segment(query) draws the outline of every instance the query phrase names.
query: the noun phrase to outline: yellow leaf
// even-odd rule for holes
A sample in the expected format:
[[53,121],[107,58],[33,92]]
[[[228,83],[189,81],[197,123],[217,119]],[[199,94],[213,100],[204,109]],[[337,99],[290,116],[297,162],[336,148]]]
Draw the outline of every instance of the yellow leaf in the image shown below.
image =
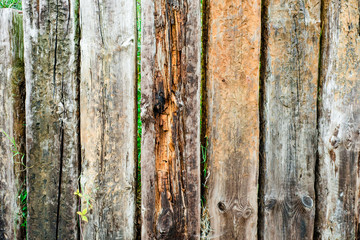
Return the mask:
[[87,208],[86,208],[82,211],[82,215],[86,215],[87,211]]
[[83,215],[82,212],[78,211],[77,214],[81,216]]
[[86,222],[88,222],[88,220],[86,216],[82,216],[82,220]]

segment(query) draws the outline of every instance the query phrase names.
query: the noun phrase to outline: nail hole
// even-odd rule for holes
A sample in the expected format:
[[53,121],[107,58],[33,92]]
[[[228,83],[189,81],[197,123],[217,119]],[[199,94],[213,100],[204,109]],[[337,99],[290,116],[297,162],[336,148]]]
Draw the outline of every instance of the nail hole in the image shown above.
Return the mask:
[[222,82],[225,82],[227,80],[223,79],[222,78]]

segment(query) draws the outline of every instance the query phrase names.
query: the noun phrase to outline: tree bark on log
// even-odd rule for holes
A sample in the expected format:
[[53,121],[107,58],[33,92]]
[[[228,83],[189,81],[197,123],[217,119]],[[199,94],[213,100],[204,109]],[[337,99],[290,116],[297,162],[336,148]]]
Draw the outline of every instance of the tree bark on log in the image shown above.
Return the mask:
[[78,187],[78,122],[78,43],[78,6],[75,0],[28,0],[23,2],[24,20],[24,29],[26,92],[26,129],[28,204],[28,239],[77,239],[77,200],[74,193]]
[[[82,205],[82,209],[88,208],[88,223],[82,222],[82,231],[84,239],[135,239],[136,178],[137,160],[136,146],[137,122],[136,88],[137,84],[136,63],[136,48],[137,44],[136,27],[136,1],[122,0],[99,1],[80,0],[81,42],[81,82],[80,86],[81,124],[81,143],[82,167],[81,171]],[[85,200],[90,197],[94,208],[90,209]]]
[[360,63],[360,50],[359,1],[351,0],[346,2],[325,0],[323,4],[323,34],[321,68],[321,99],[319,125],[319,179],[317,183],[318,195],[318,219],[316,227],[318,239],[359,239],[360,235],[359,222],[360,178]]
[[263,72],[263,110],[264,149],[262,156],[264,171],[262,182],[262,215],[260,232],[263,239],[313,239],[315,209],[315,191],[314,186],[316,157],[317,139],[317,112],[318,72],[320,28],[320,8],[321,2],[317,0],[311,0],[304,3],[300,1],[267,1],[263,2],[265,7],[264,22],[264,28]]
[[259,0],[233,1],[212,0],[206,2],[205,12],[208,23],[207,28],[206,65],[204,105],[205,111],[204,121],[208,143],[207,156],[208,166],[206,179],[206,205],[209,215],[211,230],[208,236],[212,239],[255,239],[257,235],[257,213],[258,209],[257,198],[259,159],[259,115],[258,111],[259,97],[259,74],[261,23],[261,4]]
[[[18,196],[24,188],[24,179],[25,175],[22,163],[22,157],[25,152],[25,104],[25,86],[23,54],[24,49],[23,40],[23,19],[21,13],[12,9],[0,9],[0,57],[1,61],[0,68],[0,164],[0,239],[24,239],[24,228],[19,226],[23,223],[20,200]],[[20,154],[14,155],[18,152]]]
[[142,163],[141,167],[142,185],[142,239],[199,239],[200,235],[200,86],[200,39],[201,35],[200,16],[200,1],[190,1],[142,0],[142,86],[141,114],[143,130],[142,143]]

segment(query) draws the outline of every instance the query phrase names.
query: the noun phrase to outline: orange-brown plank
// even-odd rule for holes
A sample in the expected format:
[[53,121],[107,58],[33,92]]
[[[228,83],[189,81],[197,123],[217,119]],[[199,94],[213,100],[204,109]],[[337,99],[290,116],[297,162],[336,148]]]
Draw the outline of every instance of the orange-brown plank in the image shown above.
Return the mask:
[[259,97],[259,67],[260,55],[261,11],[260,0],[235,1],[211,0],[206,2],[207,28],[207,65],[205,82],[206,86],[206,96],[204,100],[206,132],[208,139],[208,166],[206,180],[207,189],[206,196],[208,217],[210,224],[208,236],[212,239],[255,239],[257,235],[257,214],[258,210],[257,197],[258,190],[259,142],[259,116],[258,111]]
[[142,123],[143,128],[142,151],[142,239],[198,239],[200,232],[200,139],[199,135],[200,111],[200,36],[201,32],[200,23],[200,1],[190,1],[142,0]]

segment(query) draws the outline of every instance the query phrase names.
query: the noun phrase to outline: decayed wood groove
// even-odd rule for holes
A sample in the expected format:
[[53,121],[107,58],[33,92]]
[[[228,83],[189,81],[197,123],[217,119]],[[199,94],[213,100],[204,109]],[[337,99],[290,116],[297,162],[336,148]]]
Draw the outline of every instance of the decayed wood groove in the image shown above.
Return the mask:
[[[81,42],[81,66],[80,103],[82,159],[81,186],[83,193],[82,209],[88,208],[88,223],[83,222],[81,227],[84,239],[135,239],[136,178],[137,160],[136,151],[137,117],[136,108],[136,39],[136,1],[122,0],[103,1],[99,0],[80,0]],[[92,198],[92,209],[87,205],[86,198]]]
[[317,184],[318,194],[318,201],[316,230],[319,239],[359,239],[359,224],[360,176],[359,155],[360,139],[359,135],[360,109],[359,101],[360,97],[360,48],[359,44],[360,38],[358,33],[359,25],[359,1],[353,0],[347,2],[323,0],[323,34],[321,80],[322,90],[320,95],[321,99],[319,125],[319,164],[320,176]]
[[266,54],[268,43],[269,34],[267,26],[268,20],[268,13],[267,8],[269,0],[262,0],[261,3],[261,29],[260,64],[259,89],[259,147],[259,175],[258,182],[259,186],[258,199],[258,220],[257,229],[258,239],[264,239],[264,230],[263,232],[265,210],[264,209],[265,204],[264,201],[266,169],[265,146],[265,116],[264,112],[265,108],[265,86],[266,66],[267,54]]
[[[321,0],[320,3],[321,4],[320,9],[320,25],[321,29],[319,43],[319,56],[318,65],[318,79],[317,102],[317,114],[316,118],[317,140],[317,147],[319,147],[319,142],[320,122],[321,110],[320,112],[321,106],[321,98],[322,88],[321,75],[323,51],[324,37],[323,31],[324,21],[324,0]],[[320,180],[321,176],[320,171],[320,156],[319,151],[316,151],[315,175],[314,189],[315,191],[315,215],[314,222],[313,239],[320,239],[320,235],[318,230],[319,216],[319,208],[320,204],[318,204],[320,200],[319,193],[320,192],[319,185]]]
[[27,97],[26,98],[26,115],[27,171],[28,193],[28,239],[76,239],[77,233],[76,198],[73,193],[77,188],[78,170],[78,118],[77,111],[78,107],[77,96],[77,64],[78,42],[76,15],[76,1],[60,0],[31,0],[23,3],[24,14],[25,68]]
[[200,104],[199,100],[200,88],[200,1],[173,1],[157,0],[153,2],[149,0],[142,0],[142,7],[142,105],[142,114],[143,130],[142,153],[142,239],[198,239],[200,234],[200,133],[199,129],[200,115]]
[[208,46],[207,53],[206,87],[207,95],[204,101],[207,114],[207,128],[206,135],[209,139],[208,156],[208,169],[209,179],[207,183],[208,189],[206,196],[210,216],[211,230],[210,236],[214,239],[255,239],[257,235],[257,216],[258,206],[257,202],[259,139],[259,116],[258,112],[260,43],[261,21],[261,8],[259,0],[235,1],[227,1],[217,0],[208,2],[209,6]]
[[264,136],[264,171],[262,182],[263,186],[263,217],[261,229],[263,239],[312,239],[313,235],[315,208],[314,171],[316,160],[316,139],[317,135],[316,122],[317,117],[318,63],[320,28],[320,0],[313,0],[305,2],[295,0],[291,1],[265,1],[266,21],[265,26],[267,34],[265,54],[263,106]]
[[15,141],[17,150],[23,154],[25,151],[24,137],[25,127],[24,129],[25,117],[24,113],[25,109],[24,101],[25,99],[25,91],[23,90],[25,82],[24,75],[23,50],[23,40],[22,15],[15,10],[9,9],[0,9],[0,57],[1,61],[0,68],[0,239],[24,239],[24,228],[19,227],[23,222],[19,214],[21,214],[21,205],[17,195],[24,189],[24,182],[25,174],[23,166],[21,164],[21,154],[14,156],[12,150],[15,150],[9,137]]

